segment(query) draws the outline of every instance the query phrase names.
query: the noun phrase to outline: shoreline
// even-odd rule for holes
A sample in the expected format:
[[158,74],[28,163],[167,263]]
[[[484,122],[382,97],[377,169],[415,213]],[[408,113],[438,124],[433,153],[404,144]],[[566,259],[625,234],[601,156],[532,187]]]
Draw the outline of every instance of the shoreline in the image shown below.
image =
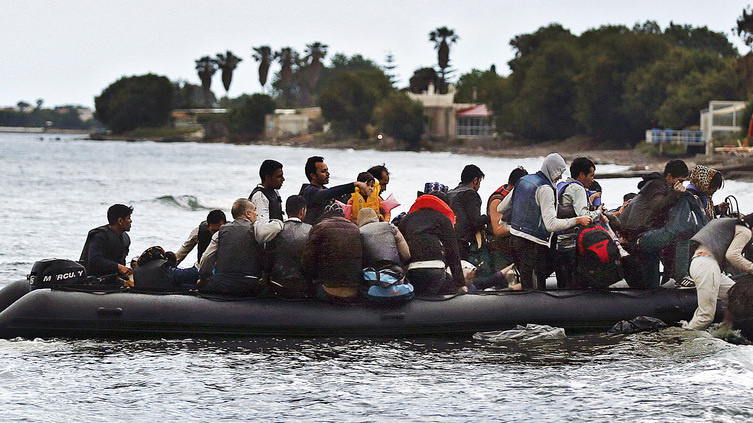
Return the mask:
[[[614,164],[628,167],[626,173],[639,174],[656,171],[662,172],[666,162],[677,157],[684,160],[690,169],[699,163],[722,171],[727,179],[753,181],[753,158],[740,157],[717,154],[711,156],[699,155],[691,156],[673,155],[661,156],[636,149],[600,148],[591,141],[582,139],[569,139],[564,141],[553,141],[528,144],[520,141],[499,141],[493,140],[471,141],[423,142],[421,151],[438,152],[505,158],[519,158],[542,157],[554,152],[560,153],[568,163],[577,157],[587,156],[597,164]],[[33,135],[78,134],[99,141],[129,141],[178,142],[221,143],[243,145],[263,145],[329,149],[342,149],[390,151],[406,151],[400,143],[389,138],[381,141],[355,139],[327,140],[315,135],[307,135],[281,140],[267,140],[231,141],[225,137],[206,140],[202,140],[179,137],[141,137],[94,134],[86,131],[64,130],[51,130]]]

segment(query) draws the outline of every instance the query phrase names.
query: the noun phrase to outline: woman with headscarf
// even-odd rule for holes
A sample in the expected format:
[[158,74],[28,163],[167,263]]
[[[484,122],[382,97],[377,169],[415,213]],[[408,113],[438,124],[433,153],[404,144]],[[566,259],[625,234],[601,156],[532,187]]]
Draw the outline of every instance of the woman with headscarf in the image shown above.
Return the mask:
[[714,207],[712,197],[715,192],[723,186],[723,175],[718,170],[701,165],[696,165],[689,174],[689,184],[686,189],[696,196],[702,203],[702,207],[705,212],[706,216],[709,221],[715,218]]
[[[546,289],[546,278],[552,273],[554,260],[551,246],[553,233],[574,227],[576,225],[588,225],[593,220],[588,216],[582,216],[560,219],[556,215],[556,205],[555,184],[561,177],[567,167],[564,159],[558,153],[552,153],[545,158],[540,171],[522,177],[510,195],[503,200],[500,211],[504,215],[509,215],[510,230],[515,258],[520,274],[520,281],[523,289]],[[534,273],[536,278],[534,283]]]

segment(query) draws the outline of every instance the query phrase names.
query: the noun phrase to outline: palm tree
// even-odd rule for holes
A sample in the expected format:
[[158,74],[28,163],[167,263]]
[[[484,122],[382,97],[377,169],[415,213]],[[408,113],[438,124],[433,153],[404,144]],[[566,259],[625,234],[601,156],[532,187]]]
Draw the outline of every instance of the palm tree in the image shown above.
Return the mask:
[[276,52],[274,58],[280,63],[281,67],[279,75],[279,81],[282,93],[283,106],[287,106],[292,99],[293,77],[293,66],[298,63],[299,60],[298,53],[289,47],[284,47],[280,51]]
[[235,56],[232,52],[228,50],[224,56],[222,53],[217,54],[217,58],[216,60],[219,67],[222,71],[222,79],[223,85],[226,91],[226,98],[232,79],[232,74],[238,63],[243,60],[239,57]]
[[271,63],[274,58],[271,48],[268,46],[261,46],[259,47],[255,47],[253,48],[255,52],[252,56],[255,60],[259,62],[259,81],[263,89],[267,81],[268,74]]
[[319,77],[322,66],[321,60],[326,56],[328,45],[321,44],[320,42],[316,42],[307,45],[305,50],[306,54],[304,60],[309,63],[310,68],[309,81],[309,87],[313,90],[314,87]]
[[211,83],[212,77],[217,71],[217,61],[209,56],[205,56],[195,61],[196,67],[201,82],[204,95],[205,103],[209,104],[209,100],[211,91]]
[[445,27],[441,27],[429,33],[430,41],[435,42],[435,47],[438,51],[438,64],[441,71],[440,92],[444,92],[445,88],[445,82],[446,70],[449,66],[449,58],[450,44],[455,43],[459,38],[454,32],[454,30]]

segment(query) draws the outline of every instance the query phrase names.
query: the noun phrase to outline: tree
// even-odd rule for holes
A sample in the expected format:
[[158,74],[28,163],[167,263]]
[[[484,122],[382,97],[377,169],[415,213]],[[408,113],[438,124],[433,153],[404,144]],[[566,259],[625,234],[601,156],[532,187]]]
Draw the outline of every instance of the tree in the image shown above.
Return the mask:
[[221,53],[217,54],[216,62],[219,67],[222,71],[222,79],[223,85],[226,91],[226,97],[231,84],[233,71],[242,60],[242,59],[236,56],[229,50],[224,55]]
[[31,104],[25,101],[22,100],[17,103],[17,109],[18,107],[19,111],[24,112],[27,108],[31,106]]
[[274,56],[270,47],[268,46],[262,46],[258,47],[253,48],[255,52],[252,56],[259,63],[259,67],[258,71],[259,75],[259,82],[263,89],[267,81],[269,69]]
[[379,91],[367,84],[368,77],[349,72],[343,72],[331,78],[322,89],[319,96],[319,103],[322,110],[322,115],[331,123],[333,132],[341,136],[357,136],[366,137],[366,126],[370,121],[373,110],[380,98]]
[[406,141],[412,150],[419,150],[420,142],[421,137],[424,132],[424,126],[425,118],[423,114],[423,107],[422,103],[411,100],[404,92],[396,92],[387,97],[374,112],[376,122],[380,131],[402,141]]
[[217,72],[217,61],[209,56],[205,56],[195,61],[196,67],[201,83],[205,98],[205,103],[210,104],[209,100],[211,93],[211,84],[213,75]]
[[438,52],[438,65],[440,69],[440,92],[446,92],[446,77],[447,69],[449,66],[449,60],[450,44],[454,43],[460,38],[453,32],[455,31],[446,27],[441,27],[429,33],[430,42],[431,41],[435,43],[435,48]]
[[742,38],[745,44],[749,46],[753,45],[753,10],[749,11],[747,9],[743,9],[742,14],[738,19],[736,23],[736,31],[738,36]]
[[393,86],[397,83],[397,77],[394,72],[396,68],[394,56],[390,50],[385,57],[385,62],[386,64],[382,67],[386,75],[388,76],[390,81]]
[[328,46],[320,43],[321,42],[316,42],[307,45],[305,51],[306,55],[304,59],[310,67],[309,81],[309,86],[312,90],[317,83],[322,67],[322,60],[326,55]]
[[274,101],[270,96],[263,94],[254,94],[250,96],[243,96],[244,100],[241,106],[231,108],[228,114],[228,128],[232,134],[247,135],[256,138],[263,135],[265,127],[265,116],[274,112],[276,105]]
[[282,107],[288,107],[295,102],[295,88],[293,78],[293,67],[299,63],[299,56],[297,52],[290,47],[286,47],[275,53],[274,57],[279,63],[281,67],[279,74],[278,80],[276,84],[281,93],[280,98]]
[[437,87],[438,79],[436,72],[433,68],[421,68],[416,70],[415,69],[413,76],[409,80],[409,91],[416,94],[419,94],[427,91],[430,83]]
[[40,98],[36,100],[36,106],[35,110],[38,111],[42,109],[42,106],[44,102],[44,100]]
[[95,117],[117,135],[140,127],[158,127],[163,126],[170,122],[173,108],[172,104],[174,87],[167,77],[151,74],[141,76],[123,77],[106,88],[95,100]]
[[[173,106],[177,109],[184,109],[199,108],[203,107],[206,101],[205,94],[201,86],[200,86],[179,80],[173,83],[174,87],[174,95]],[[216,99],[211,91],[210,92],[209,102],[212,104],[216,103]]]

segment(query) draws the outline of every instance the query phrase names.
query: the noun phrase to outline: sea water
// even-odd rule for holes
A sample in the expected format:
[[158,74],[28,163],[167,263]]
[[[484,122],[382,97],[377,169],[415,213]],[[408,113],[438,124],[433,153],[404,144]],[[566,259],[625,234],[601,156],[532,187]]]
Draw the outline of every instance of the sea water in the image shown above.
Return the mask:
[[[0,340],[0,397],[2,421],[215,421],[219,420],[398,421],[629,421],[753,421],[749,399],[753,382],[753,347],[731,345],[705,334],[672,328],[659,333],[612,337],[598,334],[570,336],[562,340],[499,344],[463,339],[227,339],[119,340],[24,339]],[[134,205],[131,257],[156,244],[175,251],[210,209],[219,208],[227,213],[234,199],[247,196],[259,181],[258,166],[267,157],[283,162],[286,180],[281,192],[283,198],[296,193],[305,181],[303,166],[308,156],[322,155],[332,174],[330,186],[353,181],[360,171],[384,162],[392,174],[388,190],[402,204],[392,215],[408,209],[425,182],[436,181],[454,187],[465,164],[475,163],[487,174],[479,191],[484,202],[518,164],[533,172],[539,169],[543,158],[509,159],[439,153],[387,152],[214,144],[90,141],[67,135],[0,134],[0,286],[25,277],[36,260],[53,257],[78,259],[87,231],[106,222],[106,209],[113,203]],[[600,180],[606,207],[618,207],[624,193],[636,191],[637,178]],[[729,180],[714,200],[735,194],[743,211],[753,211],[753,184]],[[624,170],[624,166],[599,164],[596,174]]]

